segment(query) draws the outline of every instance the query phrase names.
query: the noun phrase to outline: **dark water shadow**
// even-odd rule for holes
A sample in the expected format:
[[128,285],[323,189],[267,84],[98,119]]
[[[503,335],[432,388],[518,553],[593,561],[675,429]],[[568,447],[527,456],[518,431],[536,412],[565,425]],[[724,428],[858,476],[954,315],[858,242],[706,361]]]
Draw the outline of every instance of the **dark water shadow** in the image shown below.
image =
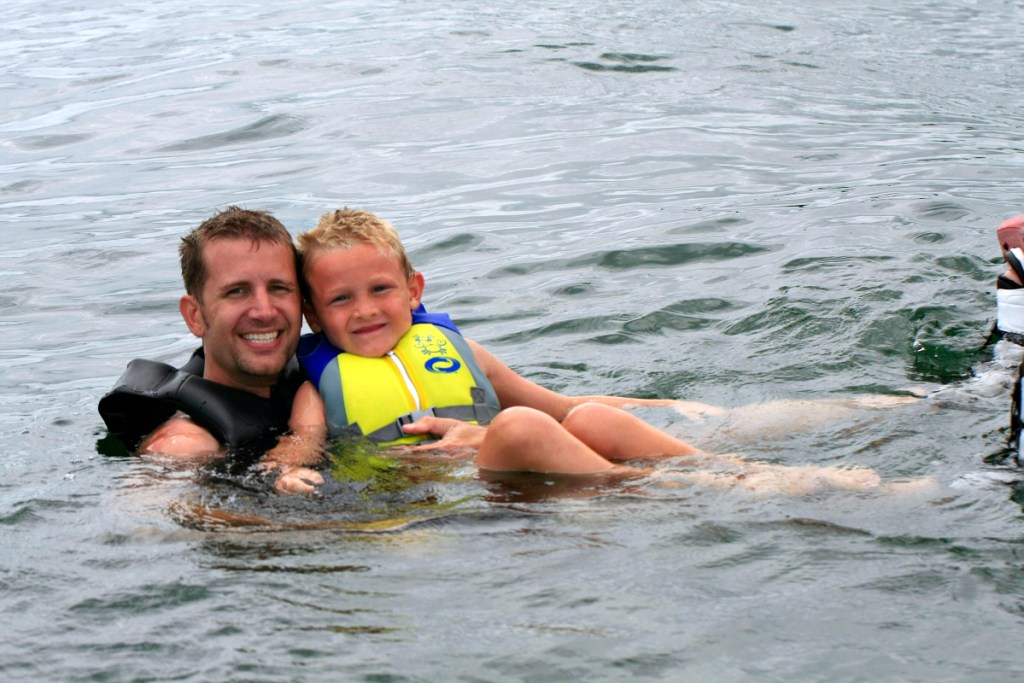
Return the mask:
[[594,72],[643,73],[678,71],[677,67],[653,64],[666,58],[662,56],[642,54],[642,53],[607,52],[600,55],[599,59],[604,61],[575,61],[571,63],[584,70]]
[[187,139],[167,146],[161,147],[159,151],[194,151],[209,150],[242,143],[267,140],[290,136],[300,132],[308,127],[307,121],[300,117],[285,115],[273,115],[264,117],[253,123],[219,133]]
[[486,275],[488,280],[500,280],[510,276],[520,276],[543,272],[563,272],[568,270],[597,267],[613,271],[625,271],[643,267],[656,268],[674,267],[698,263],[716,263],[774,251],[771,247],[734,242],[700,243],[682,243],[598,251],[579,257],[564,259],[535,260],[528,263],[517,263],[493,270]]

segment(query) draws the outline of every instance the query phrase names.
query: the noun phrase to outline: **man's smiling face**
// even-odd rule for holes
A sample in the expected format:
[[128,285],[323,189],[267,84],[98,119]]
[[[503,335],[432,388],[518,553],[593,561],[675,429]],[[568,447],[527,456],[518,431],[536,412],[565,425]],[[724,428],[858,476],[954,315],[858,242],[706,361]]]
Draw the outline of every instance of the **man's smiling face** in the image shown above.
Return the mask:
[[301,329],[301,303],[293,253],[288,246],[272,242],[254,242],[249,239],[222,238],[212,240],[205,245],[203,259],[207,275],[200,298],[185,295],[180,302],[182,314],[190,330],[203,341],[206,356],[205,379],[266,396],[295,351]]

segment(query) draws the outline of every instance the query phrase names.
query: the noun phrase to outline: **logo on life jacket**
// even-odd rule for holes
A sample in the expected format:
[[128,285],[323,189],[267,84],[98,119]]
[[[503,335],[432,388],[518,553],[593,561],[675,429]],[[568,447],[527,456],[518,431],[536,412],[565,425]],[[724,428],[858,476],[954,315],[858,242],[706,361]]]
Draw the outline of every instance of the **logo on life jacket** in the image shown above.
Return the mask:
[[424,368],[429,372],[437,374],[452,374],[458,372],[462,365],[457,359],[448,356],[448,341],[442,337],[436,337],[432,334],[424,335],[416,334],[414,338],[415,347],[424,355],[433,356],[424,363]]
[[428,360],[424,365],[425,369],[432,373],[438,373],[447,374],[456,373],[461,367],[461,363],[456,359],[448,357],[436,357]]

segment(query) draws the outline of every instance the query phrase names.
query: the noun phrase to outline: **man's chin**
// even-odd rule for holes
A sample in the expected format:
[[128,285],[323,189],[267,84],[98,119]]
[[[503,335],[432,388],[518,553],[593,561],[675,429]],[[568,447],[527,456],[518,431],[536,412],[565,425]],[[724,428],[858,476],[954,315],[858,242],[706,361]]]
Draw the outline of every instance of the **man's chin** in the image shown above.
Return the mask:
[[257,363],[250,363],[245,365],[240,368],[245,375],[249,378],[249,383],[255,386],[262,386],[269,387],[277,383],[288,362],[288,357],[271,362]]

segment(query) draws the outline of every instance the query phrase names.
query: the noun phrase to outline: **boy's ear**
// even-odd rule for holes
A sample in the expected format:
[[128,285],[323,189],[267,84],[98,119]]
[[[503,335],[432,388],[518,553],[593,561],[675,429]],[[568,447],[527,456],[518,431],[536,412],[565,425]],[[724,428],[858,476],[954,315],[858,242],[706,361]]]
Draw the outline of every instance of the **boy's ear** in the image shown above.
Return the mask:
[[302,306],[303,314],[307,323],[313,332],[318,333],[322,332],[322,328],[319,323],[319,321],[312,307],[308,302],[304,300]]
[[179,309],[186,324],[189,329],[196,337],[203,338],[207,329],[206,325],[199,302],[193,296],[185,294],[179,299]]
[[416,272],[409,278],[409,286],[411,301],[411,310],[418,308],[421,302],[425,286],[425,279],[421,272]]

